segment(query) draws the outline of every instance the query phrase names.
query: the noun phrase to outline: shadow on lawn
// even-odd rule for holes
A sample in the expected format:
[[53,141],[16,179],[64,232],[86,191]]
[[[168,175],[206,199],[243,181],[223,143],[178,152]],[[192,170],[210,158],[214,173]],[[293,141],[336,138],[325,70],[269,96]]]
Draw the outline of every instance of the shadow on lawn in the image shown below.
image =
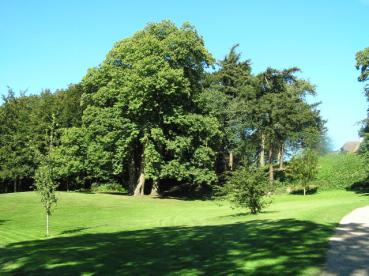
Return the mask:
[[350,187],[346,188],[346,190],[350,191],[354,191],[356,193],[365,195],[369,195],[369,177],[368,179],[353,183]]
[[81,232],[85,230],[90,229],[90,227],[77,227],[79,228],[75,228],[70,230],[66,230],[61,232],[62,235],[67,234],[73,234]]
[[[324,255],[328,244],[327,240],[331,233],[334,226],[321,225],[310,222],[291,219],[277,220],[260,220],[224,225],[188,227],[168,227],[112,233],[90,234],[14,243],[0,249],[0,272],[10,272],[17,274],[38,274],[42,273],[59,274],[71,274],[92,273],[100,275],[142,275],[189,274],[202,275],[257,274],[296,275],[308,268],[321,265],[324,260]],[[10,271],[5,268],[15,263],[17,268]]]
[[[238,213],[231,214],[229,215],[219,216],[219,218],[244,218],[246,216],[252,215],[251,212],[240,212]],[[264,211],[264,210],[259,213],[261,214],[268,214],[275,213],[278,211]]]

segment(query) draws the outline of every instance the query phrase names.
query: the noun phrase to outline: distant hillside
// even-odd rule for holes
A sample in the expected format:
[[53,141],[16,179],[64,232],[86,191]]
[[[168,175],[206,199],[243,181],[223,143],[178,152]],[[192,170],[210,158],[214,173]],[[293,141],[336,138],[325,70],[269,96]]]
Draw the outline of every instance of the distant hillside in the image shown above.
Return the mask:
[[319,170],[318,174],[317,179],[318,184],[322,190],[335,189],[343,189],[351,187],[355,183],[364,181],[366,179],[365,164],[364,160],[360,155],[349,153],[333,153],[320,157],[319,162]]

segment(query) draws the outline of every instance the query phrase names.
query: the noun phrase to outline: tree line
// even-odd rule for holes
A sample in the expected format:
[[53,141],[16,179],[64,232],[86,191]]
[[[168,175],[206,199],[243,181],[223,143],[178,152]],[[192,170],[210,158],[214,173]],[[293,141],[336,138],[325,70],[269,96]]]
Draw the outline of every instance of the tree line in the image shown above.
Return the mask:
[[[364,83],[364,95],[369,103],[369,82],[368,84],[369,78],[369,47],[359,51],[356,55],[356,69],[360,71],[360,74],[357,81]],[[360,135],[363,139],[360,148],[360,152],[365,158],[367,164],[369,164],[369,106],[367,112],[367,116],[362,122],[362,127],[360,131]],[[369,184],[369,166],[367,166],[367,173],[368,177],[367,181]]]
[[24,93],[17,96],[10,88],[0,107],[0,191],[5,192],[31,189],[35,178],[47,171],[61,190],[89,188],[93,185],[115,184],[125,187],[131,195],[164,194],[179,191],[190,193],[211,191],[213,186],[223,183],[230,172],[247,167],[259,167],[267,173],[271,184],[277,173],[285,171],[284,159],[306,148],[318,150],[322,149],[325,127],[318,108],[320,103],[309,103],[308,98],[316,94],[314,85],[298,76],[300,68],[279,69],[269,68],[258,74],[253,74],[251,61],[243,58],[237,50],[238,45],[233,46],[223,60],[216,62],[205,46],[204,40],[190,24],[186,23],[179,27],[169,21],[150,24],[130,37],[117,42],[99,66],[88,70],[81,82],[53,93],[46,89],[38,95],[28,96]]

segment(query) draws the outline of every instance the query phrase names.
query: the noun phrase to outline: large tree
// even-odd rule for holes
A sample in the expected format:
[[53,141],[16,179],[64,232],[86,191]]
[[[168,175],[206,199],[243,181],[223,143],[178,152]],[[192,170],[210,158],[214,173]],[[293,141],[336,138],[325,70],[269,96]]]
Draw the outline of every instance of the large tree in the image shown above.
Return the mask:
[[280,165],[280,169],[283,169],[283,159],[285,152],[285,148],[288,144],[300,147],[305,147],[317,142],[323,128],[324,122],[321,118],[319,112],[316,108],[318,104],[309,105],[306,101],[306,95],[315,95],[315,90],[313,85],[303,79],[299,79],[296,75],[300,70],[297,68],[293,68],[282,70],[278,70],[269,68],[257,76],[259,81],[257,93],[254,98],[250,99],[248,108],[254,136],[258,138],[260,146],[259,149],[259,163],[262,168],[265,164],[265,157],[266,155],[269,167],[269,177],[270,181],[274,181],[274,163],[277,158]]
[[[270,68],[255,77],[251,73],[250,60],[242,61],[239,53],[235,52],[237,45],[232,47],[230,52],[219,64],[219,70],[209,75],[206,81],[210,83],[206,91],[202,96],[202,101],[206,110],[218,118],[225,138],[219,144],[221,152],[225,151],[230,153],[228,158],[229,168],[232,169],[234,161],[233,153],[236,152],[237,164],[247,166],[256,162],[258,158],[261,168],[268,162],[271,182],[273,179],[275,158],[279,162],[281,171],[283,168],[283,159],[287,150],[298,149],[318,143],[324,124],[317,109],[318,104],[307,104],[306,95],[315,95],[315,87],[308,82],[297,77],[298,67],[285,70],[278,70]],[[267,162],[264,160],[267,155]]]
[[234,170],[235,165],[248,165],[246,159],[252,159],[254,149],[248,151],[246,147],[252,145],[249,143],[245,143],[245,134],[249,125],[247,108],[249,95],[254,94],[256,87],[255,78],[251,73],[251,64],[250,60],[242,60],[241,55],[237,50],[238,44],[231,48],[229,52],[222,60],[218,62],[218,70],[208,75],[205,82],[207,87],[205,92],[201,96],[200,100],[203,106],[204,110],[218,119],[222,132],[224,133],[223,138],[218,144],[219,155],[218,158],[218,171],[223,172],[227,170]]
[[155,24],[150,24],[143,30],[138,32],[131,37],[117,42],[101,65],[90,70],[83,80],[83,84],[85,92],[82,97],[82,103],[85,108],[83,115],[83,122],[89,137],[87,157],[96,182],[117,181],[128,179],[130,191],[136,195],[144,193],[147,179],[155,189],[164,180],[180,181],[195,184],[209,184],[215,180],[213,166],[215,154],[212,148],[220,134],[216,119],[203,113],[199,108],[195,98],[203,91],[202,82],[205,67],[213,63],[213,59],[204,46],[204,42],[192,26],[186,23],[180,29],[168,20]]
[[[365,48],[364,50],[360,51],[356,54],[356,68],[360,71],[360,75],[357,79],[361,82],[365,82],[366,84],[364,87],[365,96],[367,97],[367,101],[369,102],[369,83],[366,82],[369,80],[369,48]],[[367,161],[369,162],[369,107],[367,110],[367,117],[363,122],[363,126],[360,132],[360,134],[363,138],[363,142],[360,149],[361,153],[365,156]],[[368,178],[369,176],[369,171],[368,173]]]

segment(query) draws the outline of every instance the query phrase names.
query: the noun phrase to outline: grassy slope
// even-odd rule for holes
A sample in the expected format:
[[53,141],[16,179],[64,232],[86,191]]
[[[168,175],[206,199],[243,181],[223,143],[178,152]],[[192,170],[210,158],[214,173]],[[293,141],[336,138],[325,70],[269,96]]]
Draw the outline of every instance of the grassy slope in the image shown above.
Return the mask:
[[319,158],[319,171],[317,177],[317,183],[320,188],[325,190],[332,189],[341,189],[350,188],[353,183],[364,181],[367,175],[366,168],[367,165],[364,160],[362,156],[356,154],[344,153],[332,153],[326,155]]
[[327,244],[327,240],[336,224],[342,216],[357,207],[369,204],[369,196],[342,191],[331,191],[305,197],[289,195],[278,196],[265,212],[256,216],[246,215],[239,210],[232,210],[227,205],[220,206],[210,201],[185,201],[170,199],[135,198],[116,195],[65,193],[58,193],[59,202],[51,221],[52,239],[43,239],[44,219],[37,194],[31,192],[0,195],[0,274],[8,272],[36,272],[102,274],[108,275],[114,273],[131,275],[180,274],[210,275],[221,272],[225,275],[233,274],[301,274],[310,275],[318,272],[323,259]]

